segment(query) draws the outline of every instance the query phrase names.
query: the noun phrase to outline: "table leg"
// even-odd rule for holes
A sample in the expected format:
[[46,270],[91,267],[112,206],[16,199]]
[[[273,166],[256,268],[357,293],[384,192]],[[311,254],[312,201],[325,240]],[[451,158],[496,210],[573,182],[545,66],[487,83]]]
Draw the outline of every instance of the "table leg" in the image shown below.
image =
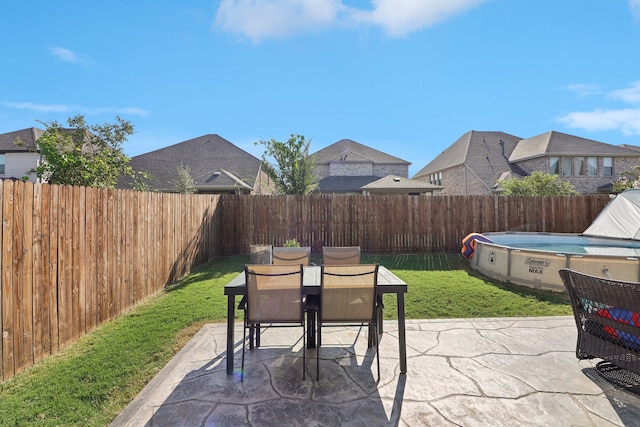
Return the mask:
[[307,349],[316,348],[316,315],[317,311],[312,309],[308,310],[306,316],[307,325]]
[[234,330],[235,308],[235,295],[230,294],[228,297],[227,329],[227,344],[226,365],[226,369],[227,375],[232,375],[234,368]]
[[398,292],[397,297],[398,326],[399,340],[400,366],[400,373],[407,373],[406,343],[405,320],[405,311],[404,294]]
[[377,323],[378,329],[378,334],[381,335],[383,334],[384,330],[383,331],[383,326],[384,312],[382,307],[380,307],[376,310],[378,310],[377,317],[378,325]]

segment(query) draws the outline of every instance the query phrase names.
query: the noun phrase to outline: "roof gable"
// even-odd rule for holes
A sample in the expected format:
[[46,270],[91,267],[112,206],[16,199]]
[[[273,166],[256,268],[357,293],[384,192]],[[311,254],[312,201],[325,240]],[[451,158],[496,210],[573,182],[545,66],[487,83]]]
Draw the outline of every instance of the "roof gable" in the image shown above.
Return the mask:
[[312,154],[316,164],[325,164],[337,161],[346,162],[362,162],[382,164],[398,164],[409,165],[409,162],[356,142],[349,139],[343,139]]
[[261,160],[241,149],[225,139],[215,134],[209,134],[131,158],[130,164],[135,170],[149,172],[152,177],[150,188],[165,190],[174,189],[177,176],[177,169],[181,166],[189,167],[191,175],[197,188],[231,187],[235,186],[246,187],[253,187],[261,168]]
[[505,170],[512,170],[507,160],[513,149],[521,138],[503,132],[489,131],[475,131],[471,130],[463,135],[425,167],[415,174],[413,178],[422,177],[457,166],[465,165],[484,180],[485,176],[492,183]]
[[[41,137],[44,132],[42,129],[32,127],[30,128],[24,129],[7,133],[0,134],[0,151],[5,152],[13,151],[15,152],[36,150],[36,140]],[[19,140],[20,145],[16,144]]]
[[552,131],[530,138],[521,140],[511,154],[509,158],[509,162],[518,162],[533,158],[547,156],[637,156],[637,151],[627,148],[604,143],[572,135],[554,131]]

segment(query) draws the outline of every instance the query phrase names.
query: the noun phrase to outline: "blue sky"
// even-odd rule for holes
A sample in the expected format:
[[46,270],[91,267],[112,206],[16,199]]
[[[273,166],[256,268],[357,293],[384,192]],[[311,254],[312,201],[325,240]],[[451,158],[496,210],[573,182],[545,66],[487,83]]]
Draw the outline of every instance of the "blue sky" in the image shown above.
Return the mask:
[[613,144],[640,144],[640,0],[194,0],[149,2],[112,0],[108,2],[29,0],[0,5],[1,70],[0,133],[41,125],[37,121],[62,121],[81,113],[89,123],[113,123],[117,114],[133,123],[137,131],[123,147],[130,157],[213,132],[259,157],[263,151],[252,143],[260,139],[286,140],[292,132],[312,139],[312,153],[346,137],[411,162],[410,177],[469,130],[506,132],[524,138],[554,130]]

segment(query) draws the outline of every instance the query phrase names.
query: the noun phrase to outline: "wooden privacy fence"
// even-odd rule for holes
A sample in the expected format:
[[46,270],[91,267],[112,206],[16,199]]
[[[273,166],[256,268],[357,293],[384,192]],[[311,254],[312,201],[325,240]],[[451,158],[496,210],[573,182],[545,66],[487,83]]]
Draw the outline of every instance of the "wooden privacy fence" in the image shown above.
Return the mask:
[[2,332],[0,373],[3,381],[77,339],[101,324],[158,292],[167,284],[190,272],[191,268],[215,257],[219,249],[219,196],[189,195],[96,189],[73,186],[25,183],[20,181],[0,180],[0,206],[2,221],[0,240],[0,323]]
[[460,249],[461,240],[470,232],[511,231],[583,232],[610,199],[607,195],[560,197],[449,196],[372,196],[350,195],[272,196],[242,196],[224,195],[221,199],[222,220],[221,247],[224,254],[247,253],[250,244],[271,244],[281,246],[288,239],[296,239],[304,246],[311,246],[313,252],[320,252],[323,246],[344,246],[359,245],[364,252],[408,253],[415,252],[454,252]]
[[293,238],[318,253],[323,246],[360,246],[364,252],[393,253],[459,251],[461,239],[470,232],[507,231],[582,232],[610,199],[606,196],[523,198],[492,196],[346,196],[338,195],[282,196],[186,195],[38,184],[0,180],[0,323],[2,334],[0,345],[0,377],[3,381],[76,340],[102,323],[115,317],[216,256],[248,253],[250,243],[267,243],[281,245]]

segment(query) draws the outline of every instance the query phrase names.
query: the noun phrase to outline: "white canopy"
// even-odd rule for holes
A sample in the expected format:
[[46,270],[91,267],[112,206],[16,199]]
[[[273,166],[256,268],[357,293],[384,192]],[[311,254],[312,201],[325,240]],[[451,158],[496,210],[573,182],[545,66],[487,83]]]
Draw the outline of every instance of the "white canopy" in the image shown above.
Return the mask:
[[625,191],[617,196],[605,206],[589,227],[584,232],[582,235],[640,240],[640,189],[633,189]]

